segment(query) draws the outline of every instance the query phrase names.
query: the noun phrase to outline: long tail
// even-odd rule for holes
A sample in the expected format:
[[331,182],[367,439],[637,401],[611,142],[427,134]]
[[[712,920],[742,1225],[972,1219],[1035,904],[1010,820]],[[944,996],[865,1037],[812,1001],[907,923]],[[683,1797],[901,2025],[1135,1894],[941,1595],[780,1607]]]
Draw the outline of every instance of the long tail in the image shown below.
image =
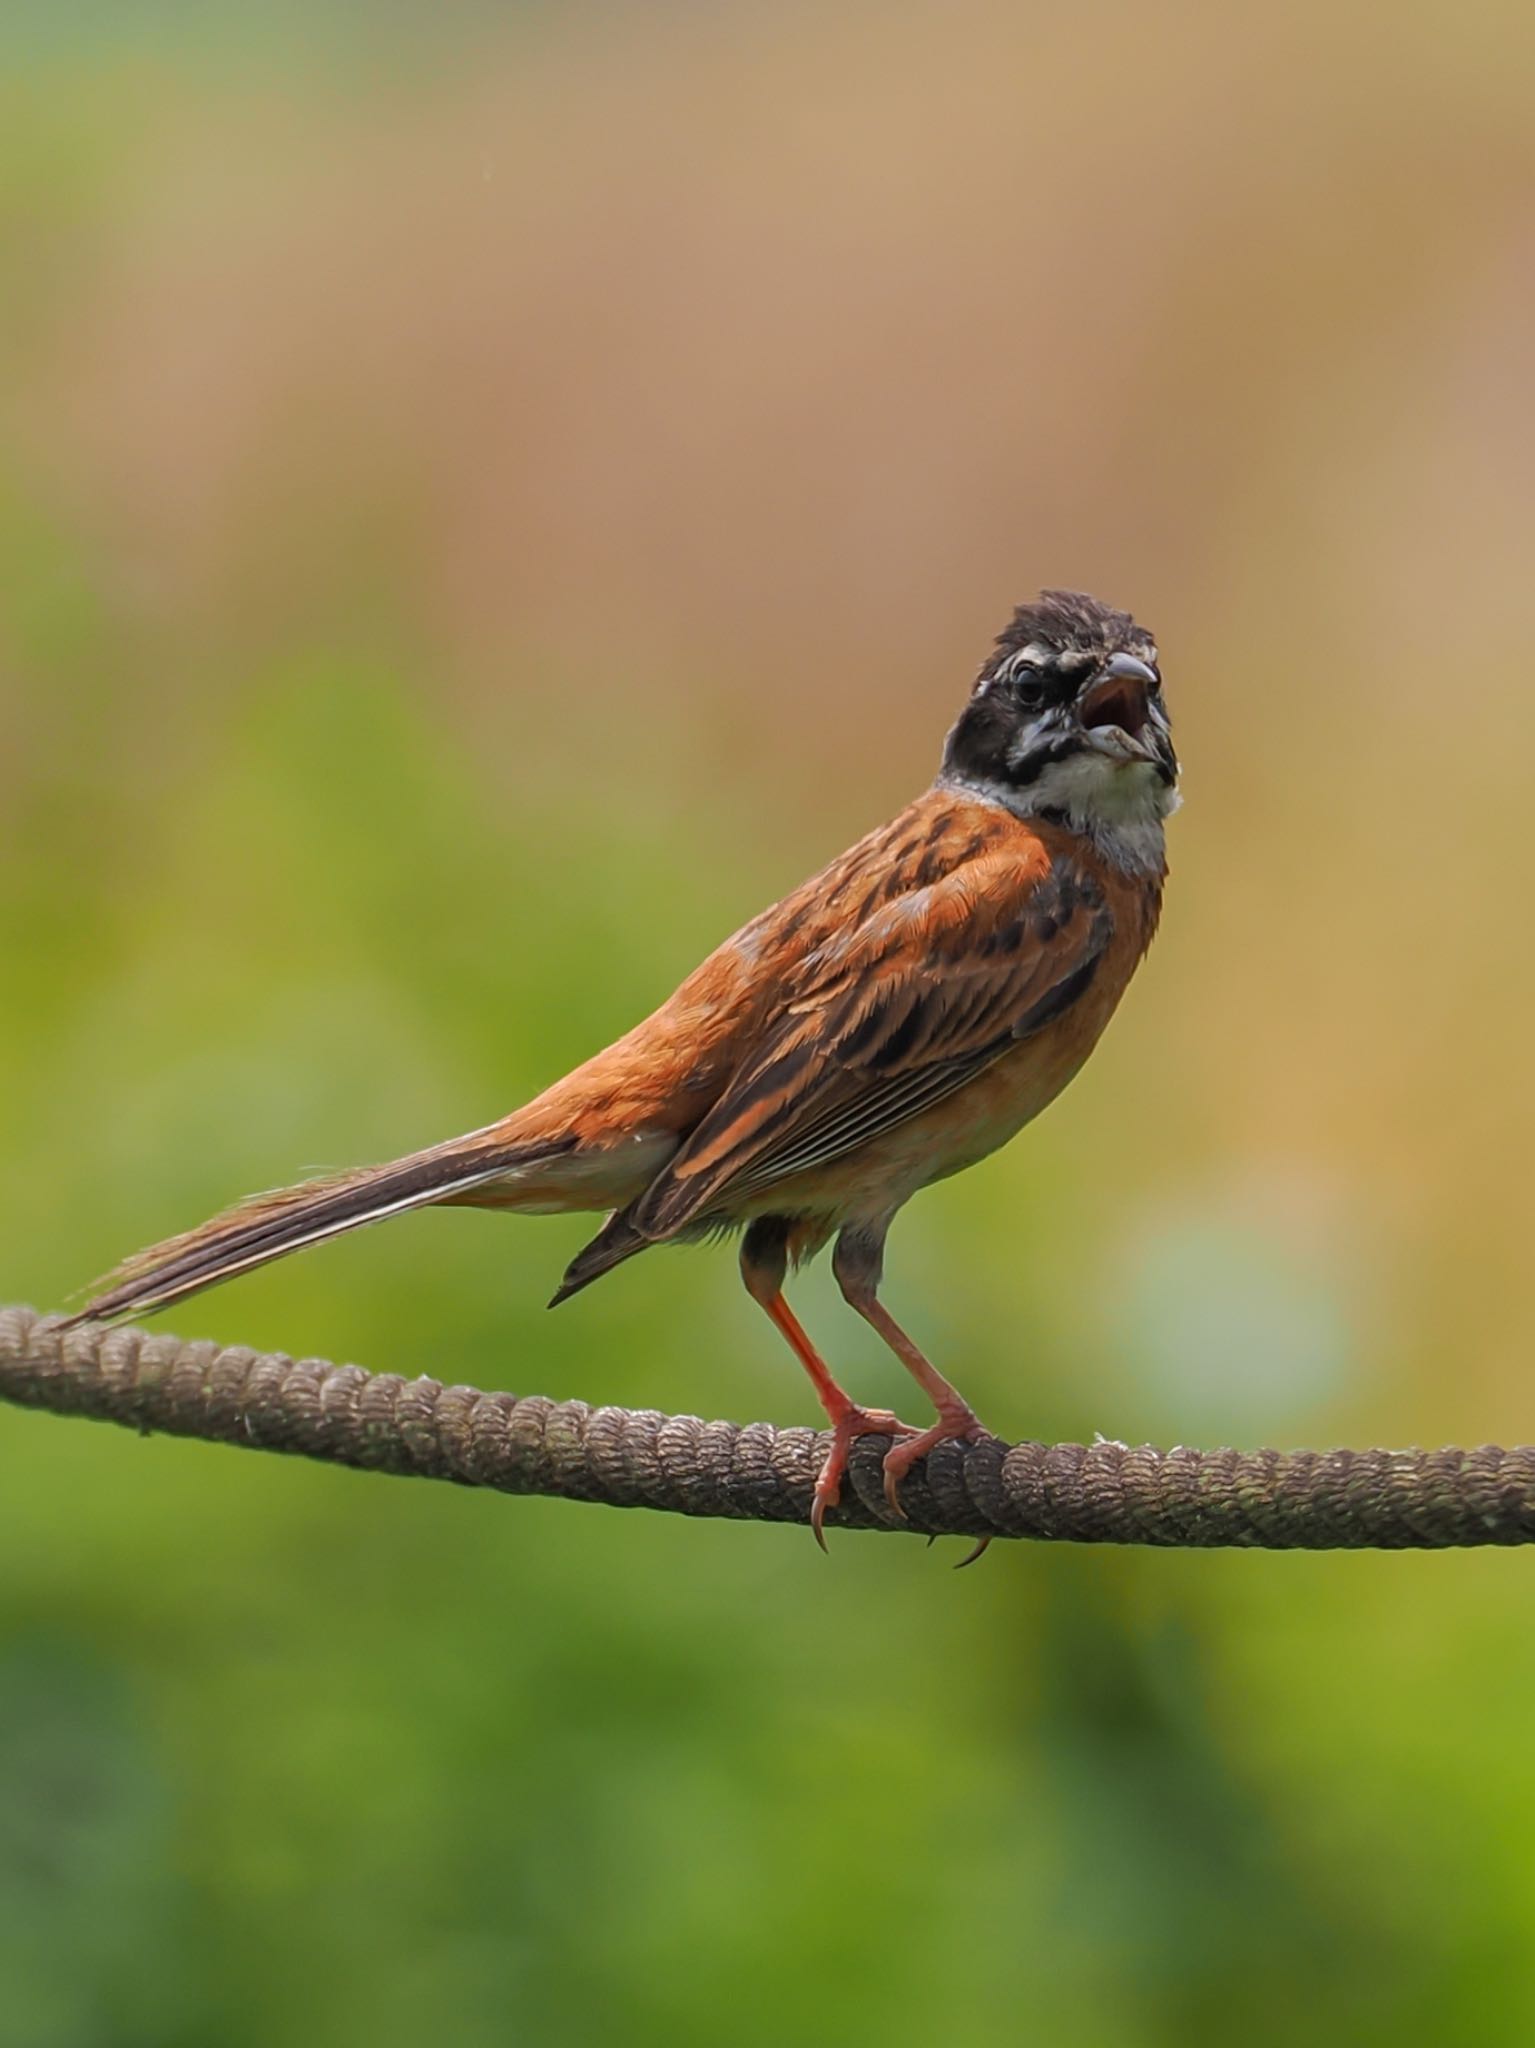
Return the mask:
[[458,1201],[491,1182],[573,1149],[571,1140],[512,1144],[480,1132],[382,1166],[352,1171],[251,1198],[194,1229],[134,1255],[101,1281],[88,1305],[65,1321],[64,1328],[88,1320],[136,1317],[167,1306],[295,1251],[392,1215],[432,1204]]

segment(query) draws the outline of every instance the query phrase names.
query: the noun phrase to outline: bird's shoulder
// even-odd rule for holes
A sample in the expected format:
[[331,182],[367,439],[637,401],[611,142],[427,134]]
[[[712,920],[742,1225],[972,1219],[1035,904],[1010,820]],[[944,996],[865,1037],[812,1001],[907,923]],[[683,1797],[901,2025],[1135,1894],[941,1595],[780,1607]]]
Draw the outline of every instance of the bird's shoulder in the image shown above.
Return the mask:
[[959,920],[1004,918],[1052,876],[1058,851],[1039,828],[999,807],[936,787],[920,796],[744,927],[731,941],[748,961],[762,961],[779,984],[800,965],[812,972],[853,951],[901,940],[911,945]]
[[670,1074],[689,1102],[708,1100],[785,1036],[837,1043],[846,1028],[877,1010],[893,1017],[916,1003],[948,1010],[960,985],[975,989],[978,1028],[996,1003],[1028,1006],[1029,993],[1103,951],[1113,935],[1115,882],[1078,836],[938,785],[926,792],[725,940],[687,976],[663,1005],[600,1058],[604,1076],[615,1061],[643,1072],[648,1087]]

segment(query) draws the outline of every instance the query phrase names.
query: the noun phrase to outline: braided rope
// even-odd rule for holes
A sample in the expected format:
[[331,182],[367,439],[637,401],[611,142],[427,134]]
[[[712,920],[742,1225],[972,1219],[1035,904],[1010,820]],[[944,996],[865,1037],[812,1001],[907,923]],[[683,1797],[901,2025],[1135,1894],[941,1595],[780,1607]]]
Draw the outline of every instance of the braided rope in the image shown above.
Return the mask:
[[[18,1306],[0,1310],[0,1398],[19,1406],[116,1422],[130,1428],[296,1454],[347,1466],[497,1489],[714,1517],[805,1523],[826,1438],[814,1430],[676,1417],[369,1373],[358,1367],[89,1324],[62,1332],[55,1321]],[[843,1500],[828,1525],[946,1534],[1195,1547],[1420,1549],[1535,1542],[1535,1447],[1423,1450],[1250,1451],[1001,1442],[941,1445],[903,1484],[904,1521],[890,1514],[881,1489],[882,1438],[857,1443]]]

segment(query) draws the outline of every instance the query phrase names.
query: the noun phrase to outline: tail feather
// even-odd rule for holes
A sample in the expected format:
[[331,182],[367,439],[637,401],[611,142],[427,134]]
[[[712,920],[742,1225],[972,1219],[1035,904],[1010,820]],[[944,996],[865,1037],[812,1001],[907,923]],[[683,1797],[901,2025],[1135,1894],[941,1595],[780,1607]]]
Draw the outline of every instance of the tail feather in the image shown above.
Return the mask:
[[195,1228],[134,1255],[101,1281],[90,1302],[60,1326],[67,1328],[85,1321],[136,1317],[167,1306],[295,1251],[395,1214],[456,1198],[518,1169],[572,1149],[570,1141],[492,1146],[476,1135],[392,1163],[320,1179],[254,1197]]

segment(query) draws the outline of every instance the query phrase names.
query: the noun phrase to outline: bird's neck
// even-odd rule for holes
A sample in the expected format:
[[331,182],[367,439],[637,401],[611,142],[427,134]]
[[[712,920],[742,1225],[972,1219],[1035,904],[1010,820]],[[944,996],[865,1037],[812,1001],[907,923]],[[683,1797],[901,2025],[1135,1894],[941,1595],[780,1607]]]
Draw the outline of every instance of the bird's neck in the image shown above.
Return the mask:
[[1053,764],[1033,781],[1020,787],[1003,779],[946,770],[940,774],[937,785],[1004,808],[1022,820],[1056,826],[1086,838],[1102,857],[1130,876],[1160,878],[1166,873],[1165,821],[1180,801],[1176,790],[1167,788],[1152,771],[1107,764],[1095,756],[1077,755]]

